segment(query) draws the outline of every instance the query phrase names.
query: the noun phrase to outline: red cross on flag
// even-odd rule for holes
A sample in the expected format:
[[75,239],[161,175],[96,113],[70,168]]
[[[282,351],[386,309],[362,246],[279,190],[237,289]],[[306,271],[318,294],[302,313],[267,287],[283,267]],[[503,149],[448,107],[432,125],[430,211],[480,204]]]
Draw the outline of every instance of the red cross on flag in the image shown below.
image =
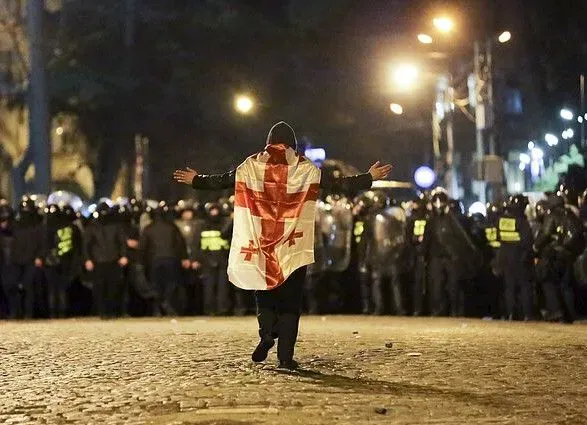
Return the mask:
[[234,226],[228,269],[229,280],[239,288],[253,290],[269,290],[281,285],[294,270],[314,262],[314,225],[321,172],[314,164],[285,144],[268,144],[263,152],[254,155],[245,160],[236,170]]

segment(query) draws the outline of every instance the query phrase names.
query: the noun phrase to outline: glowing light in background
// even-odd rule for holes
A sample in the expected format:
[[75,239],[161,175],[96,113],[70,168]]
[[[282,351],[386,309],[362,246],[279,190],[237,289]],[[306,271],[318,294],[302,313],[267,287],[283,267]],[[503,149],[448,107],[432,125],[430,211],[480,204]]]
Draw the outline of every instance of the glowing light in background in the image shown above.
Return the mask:
[[429,188],[433,185],[436,180],[436,174],[430,167],[426,166],[422,166],[415,170],[414,176],[414,180],[416,184],[420,187],[425,189]]

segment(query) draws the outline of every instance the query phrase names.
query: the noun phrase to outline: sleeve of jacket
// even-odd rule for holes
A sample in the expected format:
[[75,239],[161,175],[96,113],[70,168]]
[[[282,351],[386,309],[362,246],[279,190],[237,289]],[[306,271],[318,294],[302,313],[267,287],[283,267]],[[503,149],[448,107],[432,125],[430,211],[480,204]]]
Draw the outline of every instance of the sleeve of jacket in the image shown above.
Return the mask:
[[117,240],[119,247],[119,258],[126,257],[127,257],[127,240],[126,233],[124,230],[123,226],[118,226],[117,231]]
[[357,174],[359,175],[344,177],[334,177],[323,173],[321,177],[320,188],[336,192],[357,192],[370,189],[372,184],[372,178],[369,173]]
[[529,224],[527,220],[522,220],[520,228],[521,238],[523,244],[523,248],[527,255],[528,255],[532,252],[532,248],[534,243],[532,231]]
[[236,174],[236,170],[233,170],[226,173],[213,175],[198,175],[194,178],[192,182],[192,186],[194,189],[205,190],[220,190],[225,189],[234,188],[235,184]]
[[553,218],[549,216],[545,218],[544,222],[542,225],[534,242],[534,247],[535,251],[539,253],[543,251],[543,250],[552,240],[552,236],[554,229],[555,224]]
[[[47,253],[46,254],[47,249],[46,247],[47,243],[45,238],[35,238],[36,242],[37,241],[34,254],[35,258],[45,258]],[[35,232],[37,235],[41,234],[45,234],[45,230],[43,225],[39,224],[36,229]]]
[[177,226],[173,223],[174,234],[175,246],[176,254],[180,260],[184,260],[188,258],[186,242]]
[[147,226],[140,234],[139,247],[138,257],[143,265],[149,265],[149,255],[150,245],[149,247],[150,241],[150,231],[151,227]]
[[94,231],[94,225],[90,224],[84,231],[82,240],[83,258],[84,262],[93,260],[91,256],[91,247],[93,243]]
[[201,247],[201,235],[203,228],[203,223],[198,223],[195,228],[195,234],[193,240],[192,254],[193,260],[198,262],[202,264],[204,259],[203,254]]

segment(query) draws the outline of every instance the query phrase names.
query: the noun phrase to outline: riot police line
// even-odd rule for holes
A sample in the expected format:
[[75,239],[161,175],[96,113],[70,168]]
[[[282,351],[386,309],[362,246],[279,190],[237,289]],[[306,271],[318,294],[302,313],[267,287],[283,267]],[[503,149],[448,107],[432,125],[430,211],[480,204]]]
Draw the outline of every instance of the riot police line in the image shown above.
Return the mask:
[[[441,187],[405,203],[396,202],[387,191],[373,190],[358,194],[323,194],[318,202],[315,230],[315,263],[308,268],[305,292],[305,310],[311,314],[346,313],[482,317],[515,320],[575,321],[578,307],[582,309],[587,272],[587,258],[583,254],[585,243],[581,214],[584,198],[564,186],[557,192],[548,194],[530,209],[527,197],[515,194],[508,201],[489,204],[486,216],[479,214],[466,215],[461,202],[451,199]],[[94,314],[104,318],[155,315],[243,315],[255,312],[250,294],[229,284],[226,272],[232,229],[232,198],[204,204],[193,201],[179,201],[173,207],[164,202],[150,204],[134,199],[114,206],[102,201],[87,218],[68,205],[52,204],[41,206],[25,197],[14,212],[6,202],[0,204],[0,315],[10,318],[63,317]]]

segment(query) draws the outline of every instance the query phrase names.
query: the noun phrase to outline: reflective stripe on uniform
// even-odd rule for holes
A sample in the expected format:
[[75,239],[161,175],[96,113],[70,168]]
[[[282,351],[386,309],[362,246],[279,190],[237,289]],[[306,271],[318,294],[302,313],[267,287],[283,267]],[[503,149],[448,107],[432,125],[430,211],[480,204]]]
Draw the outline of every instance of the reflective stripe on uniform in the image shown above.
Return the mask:
[[210,230],[206,231],[201,231],[201,249],[204,251],[219,251],[224,249],[227,250],[229,249],[229,242],[222,238],[222,233],[217,230]]
[[357,221],[354,226],[353,233],[354,234],[356,243],[358,243],[361,241],[362,235],[364,231],[364,222],[362,221]]
[[506,231],[512,232],[516,230],[516,219],[512,218],[500,218],[499,223],[499,228],[500,232],[502,231]]
[[500,231],[500,238],[502,242],[518,242],[521,240],[520,235],[518,232],[506,231]]
[[426,224],[426,220],[415,220],[414,225],[414,230],[413,232],[414,236],[423,236],[425,231]]
[[501,242],[520,242],[521,238],[520,239],[520,234],[516,231],[517,227],[515,218],[500,218],[499,223],[499,238]]
[[58,241],[57,248],[57,252],[58,256],[62,256],[68,253],[73,250],[73,231],[71,227],[66,227],[57,230]]
[[485,228],[485,232],[486,238],[490,247],[495,248],[499,248],[501,244],[500,243],[497,239],[498,239],[498,237],[497,228],[493,227]]

